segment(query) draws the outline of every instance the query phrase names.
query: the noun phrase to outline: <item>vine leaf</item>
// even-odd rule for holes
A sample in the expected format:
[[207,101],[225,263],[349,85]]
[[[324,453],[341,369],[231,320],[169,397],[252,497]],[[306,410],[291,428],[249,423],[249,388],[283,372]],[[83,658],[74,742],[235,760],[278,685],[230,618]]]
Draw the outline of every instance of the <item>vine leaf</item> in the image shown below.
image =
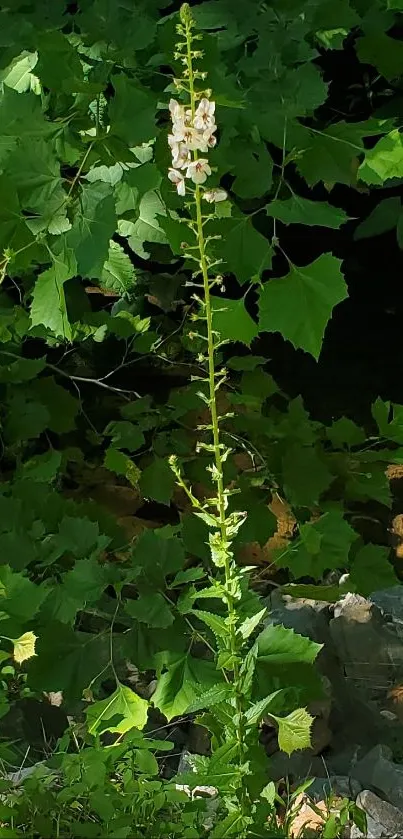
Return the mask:
[[126,254],[121,245],[111,240],[109,244],[109,250],[108,257],[104,264],[101,275],[100,282],[101,287],[109,291],[113,291],[122,296],[132,290],[136,281],[135,271],[129,256]]
[[[403,175],[403,136],[398,129],[395,129],[388,134],[380,139],[376,145],[371,149],[366,151],[365,157],[358,171],[359,176],[366,184],[381,186],[388,180],[395,178],[401,178]],[[402,62],[403,60],[403,45],[402,47]]]
[[131,617],[152,627],[159,628],[166,628],[173,623],[174,617],[166,601],[161,593],[156,592],[149,594],[141,593],[138,599],[134,601],[128,601],[125,606],[125,610]]
[[248,216],[234,219],[225,219],[217,226],[222,238],[217,247],[218,256],[224,259],[230,271],[234,273],[239,283],[243,284],[253,277],[258,276],[267,268],[271,268],[272,256],[272,247],[268,240],[257,231]]
[[397,225],[401,211],[401,199],[397,196],[385,199],[378,204],[366,219],[357,226],[353,237],[357,241],[364,238],[369,238],[375,235],[379,235],[392,229]]
[[259,307],[260,313],[260,331],[278,332],[296,348],[300,348],[311,354],[317,360],[319,356],[326,326],[336,305],[347,297],[347,288],[340,270],[341,261],[329,254],[324,254],[304,268],[293,266],[287,276],[271,280],[264,285],[260,295]]
[[366,598],[375,591],[382,589],[386,589],[397,585],[398,581],[393,568],[388,559],[390,551],[387,547],[373,544],[367,544],[360,549],[355,556],[351,568],[349,582],[356,586],[356,590]]
[[304,708],[300,708],[293,711],[286,717],[279,717],[272,715],[278,725],[278,740],[280,749],[289,755],[296,750],[309,748],[311,744],[311,730],[314,719]]
[[13,640],[13,644],[14,648],[13,655],[15,661],[20,664],[36,655],[35,648],[37,637],[32,631],[27,631],[17,639]]
[[134,728],[143,729],[147,721],[148,702],[139,696],[128,686],[118,683],[116,690],[109,698],[98,702],[88,708],[86,714],[89,733],[97,736],[106,731],[123,734]]
[[[109,113],[111,121],[111,132],[125,142],[130,148],[148,141],[156,134],[155,115],[155,99],[146,88],[141,88],[135,81],[122,74],[113,76],[112,81],[115,92],[114,96],[109,107]],[[136,118],[132,119],[134,113]]]
[[214,662],[202,659],[197,659],[188,654],[173,657],[166,672],[159,678],[156,690],[152,698],[153,704],[164,714],[168,721],[186,712],[187,708],[197,699],[220,681],[220,675],[217,671]]
[[64,288],[64,283],[76,274],[76,263],[73,251],[63,241],[58,252],[55,247],[52,253],[53,265],[39,275],[34,288],[30,314],[32,326],[36,326],[41,324],[51,331],[56,337],[61,337],[67,340],[71,340],[71,328],[68,318]]
[[337,229],[348,220],[348,216],[344,211],[325,202],[318,202],[303,198],[294,194],[291,198],[283,201],[279,200],[275,200],[268,204],[266,210],[268,215],[279,220],[285,224],[302,224],[310,226],[323,226]]
[[309,522],[300,526],[300,537],[301,541],[289,555],[277,560],[278,567],[289,567],[292,571],[294,578],[309,576],[320,580],[326,570],[348,567],[348,556],[351,545],[357,538],[357,534],[344,519],[342,510],[331,510],[323,515],[315,522]]
[[321,495],[331,484],[334,478],[325,464],[320,458],[314,447],[308,447],[295,443],[287,448],[282,464],[284,484],[288,500],[295,506],[308,507],[314,506],[318,502]]
[[161,458],[155,457],[154,461],[143,470],[139,483],[142,494],[146,497],[165,505],[169,506],[175,484],[175,476],[166,461]]
[[82,186],[79,203],[73,225],[66,238],[69,247],[73,249],[77,262],[77,273],[86,278],[101,278],[103,267],[108,257],[111,238],[116,230],[117,222],[115,210],[115,202],[112,187],[104,182],[97,182]]
[[[379,71],[381,75],[390,80],[401,76],[403,64],[403,45],[399,39],[389,37],[385,32],[367,32],[367,34],[357,40],[357,53],[361,62],[374,65]],[[389,5],[390,8],[396,8],[396,0],[394,6]]]
[[245,307],[244,299],[234,300],[216,297],[211,298],[213,313],[213,329],[218,332],[222,342],[228,342],[239,341],[249,346],[253,340],[258,334],[258,329],[257,325],[247,311]]

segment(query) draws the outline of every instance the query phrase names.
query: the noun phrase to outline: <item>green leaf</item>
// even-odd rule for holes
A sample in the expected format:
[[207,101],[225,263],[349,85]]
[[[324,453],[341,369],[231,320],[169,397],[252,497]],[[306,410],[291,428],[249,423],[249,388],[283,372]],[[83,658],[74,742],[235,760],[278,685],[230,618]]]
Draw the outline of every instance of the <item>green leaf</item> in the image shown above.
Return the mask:
[[36,655],[35,648],[37,637],[32,631],[26,632],[18,638],[12,641],[14,646],[13,655],[15,661],[20,664]]
[[234,300],[216,297],[212,297],[213,319],[213,327],[219,334],[221,342],[228,342],[239,341],[249,346],[253,340],[258,334],[258,329],[257,325],[246,310],[244,299]]
[[153,462],[143,470],[140,480],[140,489],[145,498],[149,498],[160,503],[169,506],[175,484],[175,477],[167,462],[163,459],[159,458],[155,458]]
[[69,247],[73,249],[77,263],[77,273],[83,277],[101,279],[105,262],[108,258],[111,239],[117,228],[117,223],[113,191],[110,185],[100,182],[82,186],[73,225],[66,238]]
[[278,332],[296,348],[301,348],[318,360],[326,327],[335,306],[347,297],[347,287],[340,271],[341,261],[329,254],[324,254],[304,268],[293,266],[288,276],[271,280],[265,284],[261,292],[259,305],[260,315],[259,326],[261,331]]
[[107,666],[110,659],[109,638],[102,634],[93,635],[79,632],[64,624],[50,622],[40,634],[37,643],[37,655],[29,666],[28,683],[34,690],[43,691],[55,691],[62,690],[66,699],[76,699],[81,700],[83,691],[102,671]]
[[105,453],[104,464],[105,468],[106,468],[118,475],[123,475],[134,487],[138,487],[141,472],[128,455],[119,450],[109,446]]
[[134,453],[144,445],[145,441],[144,435],[139,425],[128,421],[117,421],[109,424],[105,430],[105,434],[112,437],[112,443],[115,447],[124,448]]
[[349,592],[355,592],[355,585],[351,583],[351,577],[347,582],[341,585],[322,585],[288,584],[281,587],[283,593],[292,597],[299,598],[318,600],[331,603],[335,603],[342,597]]
[[370,238],[375,235],[380,235],[396,227],[401,211],[401,199],[398,197],[392,197],[383,200],[378,204],[366,219],[357,226],[354,235],[356,241],[366,238]]
[[252,821],[251,817],[246,816],[237,808],[216,824],[210,834],[211,839],[225,839],[228,837],[240,836],[245,835],[245,831]]
[[21,573],[14,573],[7,564],[0,567],[0,611],[4,613],[11,618],[16,620],[25,622],[33,618],[48,595],[49,589],[43,585],[36,585]]
[[126,602],[125,611],[132,617],[141,622],[145,623],[149,626],[157,628],[165,628],[171,625],[174,621],[174,617],[165,599],[162,594],[157,592],[150,594],[141,593],[138,600]]
[[71,340],[71,329],[68,317],[64,289],[64,283],[75,275],[77,268],[73,251],[63,241],[58,250],[56,245],[52,253],[53,261],[52,267],[46,270],[39,275],[34,288],[30,314],[32,326],[42,324],[53,332],[55,336]]
[[271,706],[279,696],[283,694],[283,690],[278,690],[266,697],[254,703],[247,710],[245,714],[246,721],[250,727],[253,727],[260,723],[264,716],[268,713]]
[[217,638],[225,641],[228,637],[229,633],[229,629],[227,619],[219,616],[213,613],[208,612],[196,609],[192,610],[192,614],[196,615],[199,619],[209,627]]
[[266,357],[253,355],[248,354],[244,356],[236,356],[231,358],[226,361],[226,365],[227,367],[236,371],[254,371],[258,367],[267,363]]
[[109,251],[108,258],[104,264],[100,279],[100,286],[109,291],[113,291],[122,296],[133,290],[136,282],[135,270],[129,257],[124,251],[122,246],[112,240],[109,244]]
[[164,244],[168,242],[166,232],[160,225],[159,220],[159,216],[165,216],[166,212],[165,207],[158,193],[152,190],[144,195],[140,202],[138,219],[134,222],[123,219],[119,220],[119,230],[120,234],[128,238],[128,243],[132,250],[141,258],[146,259],[150,258],[150,253],[145,250],[144,243],[155,243]]
[[[358,170],[359,176],[365,183],[373,185],[381,186],[387,181],[393,178],[399,178],[403,177],[403,136],[398,129],[395,129],[388,134],[380,139],[376,145],[371,149],[366,151],[364,160]],[[403,44],[402,46],[402,59],[403,57]]]
[[308,748],[311,746],[311,730],[314,719],[303,707],[291,712],[288,716],[282,718],[273,716],[278,725],[278,740],[280,749],[289,755],[296,750]]
[[116,690],[109,698],[96,703],[88,708],[86,714],[89,733],[97,736],[106,731],[122,734],[134,728],[142,730],[147,722],[148,705],[147,701],[140,697],[129,687],[118,683]]
[[[161,528],[156,531],[147,530],[136,540],[132,555],[132,564],[141,570],[148,583],[158,588],[165,585],[165,577],[183,569],[185,562],[185,550],[181,539],[175,537],[165,538]],[[150,564],[150,557],[154,558]]]
[[204,692],[203,696],[198,698],[190,704],[186,710],[186,713],[194,713],[198,711],[212,708],[215,706],[220,704],[230,698],[232,690],[230,685],[226,683],[217,685]]
[[301,197],[294,194],[291,198],[283,201],[279,200],[275,200],[268,204],[266,210],[268,215],[279,220],[285,224],[302,224],[310,226],[323,226],[337,229],[349,219],[344,210],[334,207],[325,202],[318,202],[309,200]]
[[258,649],[258,658],[265,661],[269,664],[276,665],[282,665],[300,663],[313,663],[322,647],[322,645],[314,642],[304,636],[297,634],[293,630],[277,625],[268,625],[261,633],[258,637],[257,641]]
[[[342,121],[333,124],[318,133],[310,134],[308,129],[306,142],[302,144],[305,149],[298,158],[297,163],[298,170],[311,187],[323,180],[326,184],[341,183],[350,186],[356,183],[356,170],[358,163],[358,157],[364,150],[363,137],[369,136],[373,127],[371,123],[347,123]],[[383,133],[380,129],[377,133]]]
[[316,505],[321,495],[330,485],[334,479],[334,477],[319,456],[315,448],[302,446],[297,443],[288,447],[282,461],[282,468],[285,491],[288,499],[292,505],[310,507]]
[[98,544],[99,536],[99,526],[97,522],[90,521],[87,517],[83,518],[77,518],[70,516],[64,516],[60,523],[58,533],[55,539],[55,543],[60,551],[71,553],[78,558],[87,557],[95,548]]
[[213,662],[202,659],[197,659],[188,654],[174,657],[173,656],[166,672],[159,678],[157,686],[152,698],[153,703],[169,721],[175,717],[185,713],[190,704],[221,680],[220,674],[217,670]]
[[358,426],[350,419],[342,416],[341,418],[333,422],[332,426],[326,429],[326,435],[334,447],[339,448],[350,447],[358,445],[364,442],[366,438],[366,435],[363,429]]
[[38,56],[37,52],[31,52],[23,51],[20,55],[16,56],[13,60],[0,75],[1,80],[4,84],[20,93],[32,90],[38,93],[40,92],[40,86],[36,77],[32,72],[36,65],[38,60]]
[[41,214],[49,211],[49,205],[53,210],[64,206],[66,201],[66,194],[63,188],[60,173],[60,166],[52,150],[51,144],[47,143],[42,139],[25,138],[9,156],[7,162],[7,175],[17,188],[19,199],[24,209],[33,211]]
[[[129,147],[139,145],[152,139],[156,135],[155,114],[155,99],[148,89],[139,85],[135,80],[131,79],[124,73],[111,77],[115,94],[109,106],[109,113],[111,124],[111,133],[123,140]],[[132,118],[135,113],[135,119]]]
[[400,40],[390,37],[385,33],[381,31],[371,31],[358,39],[356,47],[358,56],[361,62],[375,66],[379,71],[382,76],[389,80],[396,78],[402,75],[403,71],[403,45]]
[[220,223],[218,231],[223,239],[217,245],[218,256],[224,259],[230,271],[234,273],[239,283],[242,284],[261,274],[267,268],[271,268],[272,254],[272,247],[268,240],[257,231],[248,217],[244,216],[240,219],[225,219]]
[[52,376],[44,376],[33,381],[30,387],[30,392],[34,398],[38,399],[46,409],[48,413],[48,428],[59,435],[75,429],[75,419],[80,407],[79,401],[70,394],[68,390],[57,383]]
[[357,538],[357,534],[345,520],[341,510],[332,510],[322,515],[316,522],[310,522],[300,526],[300,533],[301,543],[292,550],[289,555],[282,559],[278,558],[277,562],[280,566],[290,567],[294,578],[309,576],[320,580],[326,570],[346,568],[349,562],[348,557],[351,545]]
[[257,627],[263,619],[267,611],[266,607],[261,610],[251,617],[246,618],[239,627],[238,631],[244,640],[247,640]]
[[361,548],[356,554],[353,561],[350,572],[349,581],[356,587],[356,591],[365,597],[367,597],[375,591],[392,587],[397,585],[398,581],[392,565],[389,561],[390,549],[379,545],[367,544]]
[[55,480],[61,465],[62,459],[61,452],[51,448],[46,453],[37,455],[24,463],[22,469],[22,477],[27,478],[31,480],[50,483]]

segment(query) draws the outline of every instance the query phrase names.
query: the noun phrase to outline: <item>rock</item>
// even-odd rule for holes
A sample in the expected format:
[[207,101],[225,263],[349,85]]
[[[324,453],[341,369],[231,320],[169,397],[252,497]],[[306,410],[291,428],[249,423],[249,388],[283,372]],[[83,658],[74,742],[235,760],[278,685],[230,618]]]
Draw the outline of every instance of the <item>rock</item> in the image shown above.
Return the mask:
[[292,597],[288,595],[283,595],[279,590],[275,590],[268,599],[268,605],[269,615],[265,622],[266,624],[280,624],[310,638],[317,643],[330,643],[328,626],[330,615],[329,603],[325,602]]
[[403,585],[399,585],[387,589],[375,592],[370,595],[370,599],[384,614],[392,619],[393,623],[398,623],[403,625]]
[[382,839],[382,837],[387,837],[391,839],[395,837],[403,837],[403,813],[398,809],[380,798],[369,790],[365,789],[360,792],[356,799],[357,806],[365,812],[367,820],[367,830],[364,835],[356,826],[351,827],[350,834],[351,839],[365,836],[369,839]]
[[327,800],[332,795],[339,796],[351,800],[355,800],[362,788],[361,784],[355,779],[346,775],[330,775],[327,777],[316,777],[307,790],[307,795],[314,801]]
[[383,745],[377,745],[372,749],[360,760],[352,768],[351,772],[353,777],[361,783],[363,787],[375,790],[384,798],[396,807],[403,810],[403,765],[396,764],[392,760],[392,753],[390,749]]

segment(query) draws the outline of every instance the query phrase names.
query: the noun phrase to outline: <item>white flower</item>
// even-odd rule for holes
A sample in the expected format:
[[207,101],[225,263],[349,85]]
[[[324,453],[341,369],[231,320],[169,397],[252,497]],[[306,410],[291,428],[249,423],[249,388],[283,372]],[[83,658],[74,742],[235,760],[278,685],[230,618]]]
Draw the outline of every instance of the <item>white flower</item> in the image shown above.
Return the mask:
[[208,149],[208,144],[207,139],[204,138],[203,133],[189,126],[183,125],[183,128],[175,128],[174,134],[169,136],[173,136],[174,141],[179,142],[184,144],[188,150],[199,150],[205,153]]
[[211,129],[215,124],[215,119],[214,115],[215,109],[215,102],[210,101],[206,98],[202,98],[197,108],[193,124],[196,129],[200,130]]
[[184,175],[176,169],[170,168],[168,172],[168,178],[176,185],[177,191],[179,195],[184,196],[186,192],[186,188]]
[[174,144],[171,148],[172,152],[172,166],[177,169],[181,169],[187,167],[191,161],[191,156],[189,151],[185,144],[179,142]]
[[210,203],[215,203],[223,201],[227,199],[227,193],[223,188],[217,187],[219,188],[213,188],[209,190],[204,191],[203,198]]
[[181,123],[185,121],[185,107],[178,103],[175,99],[171,98],[169,104],[169,109],[171,117],[173,123]]
[[186,173],[186,177],[190,177],[194,184],[201,184],[205,182],[207,178],[211,173],[211,169],[208,163],[207,159],[201,159],[192,162],[188,165]]
[[208,129],[203,132],[202,137],[203,135],[203,140],[207,146],[207,148],[214,148],[217,142],[217,139],[214,133],[216,130],[217,126],[215,125],[210,129]]

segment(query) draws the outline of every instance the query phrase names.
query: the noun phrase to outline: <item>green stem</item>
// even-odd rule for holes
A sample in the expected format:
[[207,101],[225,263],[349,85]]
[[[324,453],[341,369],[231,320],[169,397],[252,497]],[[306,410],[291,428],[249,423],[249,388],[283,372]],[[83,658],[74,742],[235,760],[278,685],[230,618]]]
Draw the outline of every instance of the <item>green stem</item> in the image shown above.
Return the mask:
[[[222,544],[225,548],[225,557],[224,570],[229,629],[229,649],[233,665],[233,684],[236,712],[236,736],[238,743],[238,758],[240,767],[244,764],[246,755],[244,699],[242,694],[239,670],[239,659],[240,647],[237,635],[237,615],[231,590],[234,579],[234,563],[229,549],[230,539],[228,533],[226,515],[226,496],[224,482],[222,448],[221,450],[215,364],[215,340],[208,268],[202,206],[202,191],[197,183],[194,194],[196,215],[195,229],[200,259],[199,264],[203,282],[205,315],[207,326],[207,348],[209,403],[213,441],[214,456],[216,471],[217,501],[217,512]],[[188,19],[185,24],[188,75],[191,113],[194,119],[196,106],[195,81],[191,46],[192,42],[191,23]],[[240,791],[240,803],[245,815],[248,811],[249,797],[244,781]],[[196,161],[199,155],[194,150],[193,156]]]

